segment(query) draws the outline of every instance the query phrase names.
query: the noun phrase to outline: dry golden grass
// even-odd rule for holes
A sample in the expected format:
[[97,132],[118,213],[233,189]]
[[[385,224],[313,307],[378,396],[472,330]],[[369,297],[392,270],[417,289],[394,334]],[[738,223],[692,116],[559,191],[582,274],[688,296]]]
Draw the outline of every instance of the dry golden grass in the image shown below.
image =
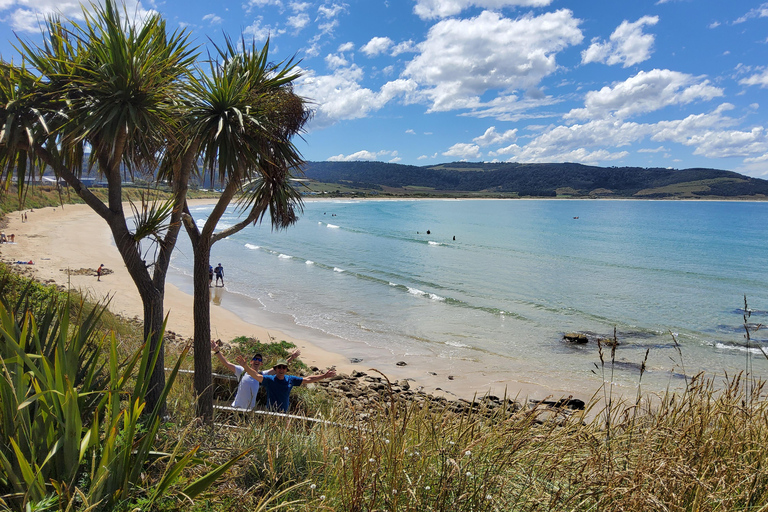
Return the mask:
[[[217,426],[186,430],[189,443],[199,443],[218,463],[247,447],[256,449],[218,484],[214,492],[194,503],[194,510],[227,510],[236,504],[247,509],[269,510],[282,504],[288,510],[516,510],[685,511],[768,510],[768,457],[763,445],[768,436],[768,404],[763,383],[748,383],[739,376],[724,382],[694,378],[685,393],[663,396],[644,396],[637,402],[615,402],[608,410],[603,403],[592,403],[587,415],[559,415],[559,421],[542,419],[552,412],[539,408],[499,412],[489,417],[478,410],[461,415],[403,400],[375,412],[365,422],[354,422],[346,411],[335,409],[332,403],[322,401],[322,391],[318,391],[318,401],[300,413],[332,420],[349,427],[315,424],[269,417],[249,420],[239,418],[219,419],[236,428]],[[176,399],[171,408],[192,411],[191,400]],[[188,414],[167,432],[179,430],[190,419]]]

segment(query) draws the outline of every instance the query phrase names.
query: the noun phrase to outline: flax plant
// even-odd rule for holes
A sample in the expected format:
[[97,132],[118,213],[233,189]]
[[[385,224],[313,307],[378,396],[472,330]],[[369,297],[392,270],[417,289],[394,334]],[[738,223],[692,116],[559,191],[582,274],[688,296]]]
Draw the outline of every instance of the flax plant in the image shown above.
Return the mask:
[[[198,448],[181,449],[180,444],[171,454],[154,451],[155,438],[160,427],[160,402],[146,415],[144,397],[149,381],[146,370],[153,362],[148,342],[120,364],[115,336],[101,334],[96,327],[105,308],[97,308],[70,324],[70,300],[58,305],[53,299],[38,315],[23,310],[20,315],[0,300],[0,324],[2,377],[0,381],[0,505],[22,509],[56,506],[63,509],[74,507],[104,510],[120,508],[138,495],[146,495],[150,507],[173,488],[187,499],[195,498],[240,457],[218,466],[180,490],[180,477],[187,467],[202,461],[197,455]],[[161,397],[168,395],[186,348],[171,372]],[[164,467],[156,481],[148,481],[144,473],[154,467]]]

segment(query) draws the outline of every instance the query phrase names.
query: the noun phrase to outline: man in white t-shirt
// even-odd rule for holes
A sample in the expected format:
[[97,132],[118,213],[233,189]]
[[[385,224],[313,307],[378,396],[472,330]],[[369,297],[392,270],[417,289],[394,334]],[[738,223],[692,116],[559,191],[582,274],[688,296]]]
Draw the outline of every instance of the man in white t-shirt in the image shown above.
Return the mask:
[[[260,382],[244,371],[243,366],[230,363],[220,351],[220,347],[215,341],[211,341],[211,348],[214,352],[214,354],[225,367],[232,371],[239,380],[238,389],[234,400],[231,406],[233,407],[250,410],[256,406],[256,400],[260,385]],[[270,375],[275,374],[275,370],[261,371],[263,363],[263,359],[262,355],[257,353],[251,359],[248,365],[259,374]],[[300,350],[297,349],[289,355],[288,361],[291,361],[300,355]]]

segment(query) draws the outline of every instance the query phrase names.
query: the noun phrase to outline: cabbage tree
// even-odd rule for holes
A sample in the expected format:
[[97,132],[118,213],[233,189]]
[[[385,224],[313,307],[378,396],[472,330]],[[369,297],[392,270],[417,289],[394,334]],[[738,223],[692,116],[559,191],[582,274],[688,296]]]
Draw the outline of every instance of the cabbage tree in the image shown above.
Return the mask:
[[[303,206],[293,178],[300,170],[303,160],[292,139],[299,134],[310,117],[310,112],[304,99],[293,92],[292,85],[300,75],[293,60],[272,65],[268,60],[269,42],[259,49],[242,41],[240,51],[228,38],[217,56],[209,62],[209,69],[191,82],[190,104],[185,121],[188,137],[187,156],[190,152],[202,161],[204,175],[223,185],[223,192],[202,226],[198,226],[189,209],[185,207],[184,224],[192,243],[194,258],[194,306],[195,390],[198,401],[198,415],[211,418],[213,397],[211,384],[209,272],[211,246],[218,241],[262,220],[268,214],[273,228],[284,228],[294,223]],[[233,201],[241,213],[241,220],[229,228],[216,232],[216,225]]]

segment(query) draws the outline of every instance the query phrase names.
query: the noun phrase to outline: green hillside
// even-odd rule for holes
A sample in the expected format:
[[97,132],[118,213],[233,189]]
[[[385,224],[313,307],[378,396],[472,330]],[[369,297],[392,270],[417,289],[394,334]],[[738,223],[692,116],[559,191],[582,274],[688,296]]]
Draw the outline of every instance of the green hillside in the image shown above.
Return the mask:
[[749,177],[730,171],[703,168],[675,169],[627,167],[613,167],[607,168],[570,163],[521,164],[513,163],[456,162],[424,167],[378,162],[309,162],[305,169],[308,188],[318,193],[436,196],[534,197],[675,198],[737,198],[768,199],[768,181]]

